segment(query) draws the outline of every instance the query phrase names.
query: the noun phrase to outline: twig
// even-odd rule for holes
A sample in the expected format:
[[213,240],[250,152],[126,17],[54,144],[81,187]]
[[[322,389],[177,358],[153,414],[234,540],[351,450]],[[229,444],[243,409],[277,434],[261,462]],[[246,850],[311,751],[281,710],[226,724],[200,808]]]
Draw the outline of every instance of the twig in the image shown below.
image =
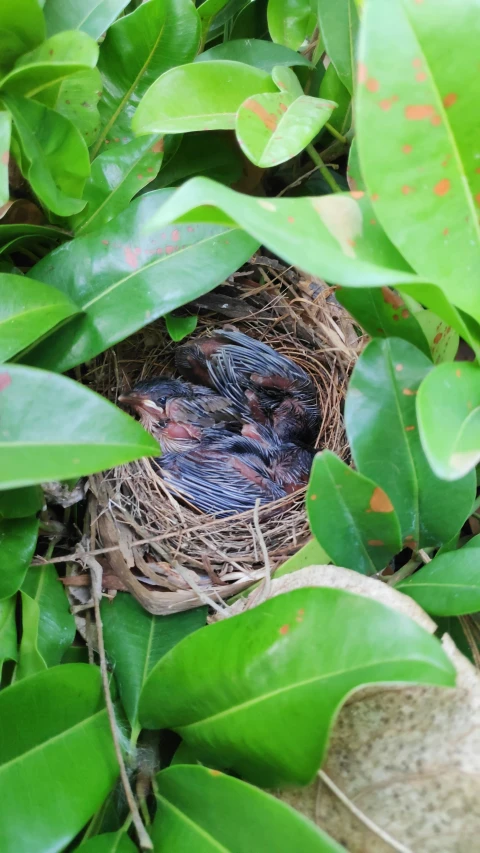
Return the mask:
[[325,180],[332,190],[332,192],[337,193],[342,191],[330,173],[328,169],[324,164],[320,156],[312,144],[309,144],[305,149]]
[[126,798],[137,834],[139,843],[142,850],[153,850],[153,844],[142,821],[129,781],[119,741],[113,703],[111,697],[108,680],[108,675],[103,633],[103,627],[100,610],[100,602],[102,595],[102,568],[98,561],[86,553],[83,558],[90,571],[92,583],[91,588],[95,614],[98,639],[98,648],[102,680],[107,712],[116,755],[119,766],[121,779]]
[[480,671],[480,653],[472,630],[470,625],[468,616],[460,616],[459,619],[469,647],[470,648],[476,669]]
[[393,586],[397,584],[401,581],[413,574],[419,566],[420,562],[415,559],[411,559],[402,567],[389,578],[382,578],[388,585]]
[[260,499],[257,498],[255,504],[253,515],[253,523],[260,547],[265,566],[265,572],[264,579],[258,594],[255,598],[259,597],[264,600],[269,598],[271,591],[271,566],[267,547],[259,523],[259,513]]
[[413,851],[395,839],[388,833],[382,829],[352,802],[349,798],[333,781],[324,771],[319,770],[317,775],[351,813],[372,832],[399,853],[413,853]]
[[432,558],[428,555],[424,549],[420,549],[416,552],[423,562],[426,564],[430,562]]

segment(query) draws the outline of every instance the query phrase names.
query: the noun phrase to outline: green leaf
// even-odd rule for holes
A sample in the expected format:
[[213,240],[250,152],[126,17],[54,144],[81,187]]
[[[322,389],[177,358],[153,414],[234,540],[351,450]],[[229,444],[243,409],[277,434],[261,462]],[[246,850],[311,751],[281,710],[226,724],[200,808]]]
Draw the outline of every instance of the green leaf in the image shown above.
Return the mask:
[[[283,853],[296,850],[305,853],[341,853],[345,850],[302,815],[272,796],[238,779],[199,766],[179,765],[162,771],[156,778],[157,811],[151,835],[156,851],[190,850],[199,853],[248,853],[268,849],[268,853]],[[238,814],[248,815],[248,820],[238,820]]]
[[352,141],[349,152],[348,160],[347,173],[348,183],[351,190],[357,192],[365,190],[365,184],[361,172],[356,135]]
[[81,853],[137,853],[138,849],[128,836],[121,830],[117,832],[105,833],[89,839],[86,843],[81,843]]
[[474,320],[456,309],[440,288],[434,285],[422,284],[416,285],[398,285],[398,289],[409,297],[419,301],[439,317],[450,327],[456,331],[472,348],[480,358],[480,328]]
[[79,312],[76,306],[63,294],[53,287],[25,277],[0,273],[0,361],[5,361],[28,346],[67,318]]
[[419,314],[412,313],[407,306],[402,296],[386,287],[380,288],[355,288],[339,289],[336,294],[338,300],[353,316],[371,337],[397,337],[411,342],[429,358],[431,354],[428,341],[419,322]]
[[[270,74],[275,66],[303,66],[312,67],[310,61],[304,56],[289,48],[282,45],[259,39],[248,39],[235,39],[215,46],[205,51],[196,58],[196,62],[216,60],[232,60],[256,67]],[[198,13],[201,14],[201,6]]]
[[103,127],[93,150],[94,157],[103,145],[121,140],[127,142],[132,138],[131,119],[139,102],[151,84],[171,67],[191,61],[198,50],[200,35],[200,20],[193,4],[188,0],[150,0],[150,2],[141,4],[134,12],[120,19],[110,27],[101,49],[99,67],[103,77],[104,89],[99,108]]
[[81,476],[127,462],[145,455],[158,455],[158,444],[140,425],[111,403],[78,383],[59,375],[32,368],[9,364],[0,373],[0,382],[2,406],[2,432],[0,438],[0,490],[9,488]]
[[21,586],[35,549],[39,523],[34,516],[29,518],[0,520],[0,599],[10,598]]
[[32,487],[13,489],[4,492],[0,491],[0,519],[5,518],[25,518],[36,514],[44,505],[44,501],[43,492],[40,486],[32,486]]
[[268,28],[272,41],[286,46],[296,51],[312,33],[316,22],[313,17],[311,0],[268,0],[267,13]]
[[28,98],[37,98],[38,93],[55,85],[74,73],[96,67],[99,51],[98,46],[94,40],[84,33],[72,31],[59,33],[48,39],[33,51],[20,59],[13,70],[0,80],[0,89],[17,96],[24,96]]
[[[378,602],[334,588],[303,588],[273,598],[253,610],[207,627],[186,638],[156,665],[145,685],[140,702],[140,720],[147,728],[173,728],[197,753],[201,762],[227,768],[263,787],[310,783],[317,771],[326,751],[330,728],[345,697],[362,684],[378,682],[415,681],[449,686],[455,683],[455,670],[437,640],[408,618]],[[286,739],[285,733],[294,729],[295,736]]]
[[57,665],[62,661],[63,655],[73,641],[76,631],[74,618],[70,611],[69,603],[64,587],[59,581],[57,573],[53,565],[47,565],[40,567],[30,567],[22,585],[22,619],[23,631],[20,649],[19,661],[16,672],[16,678],[19,679],[32,674],[40,669]]
[[84,0],[80,3],[76,0],[46,0],[44,12],[48,36],[66,30],[80,30],[86,33],[96,40],[100,38],[108,29],[113,22],[128,4],[129,0]]
[[165,321],[168,333],[171,339],[175,342],[181,341],[186,337],[194,332],[197,325],[198,320],[197,316],[178,317],[168,313],[165,317]]
[[399,583],[395,588],[410,596],[428,613],[441,616],[457,616],[473,613],[480,610],[480,578],[479,571],[480,549],[471,547],[449,552],[436,557],[410,577]]
[[53,90],[50,97],[46,97],[46,90],[37,97],[65,117],[75,126],[89,147],[93,144],[100,131],[100,116],[98,108],[98,102],[101,94],[102,80],[98,69],[94,68],[71,75]]
[[207,134],[202,132],[186,134],[182,137],[178,136],[169,137],[173,139],[181,140],[178,150],[167,164],[163,163],[161,170],[153,185],[155,189],[165,187],[173,187],[188,177],[202,175],[226,184],[231,185],[241,178],[244,164],[244,160],[235,139],[229,131],[212,131]]
[[9,199],[9,178],[8,169],[10,150],[11,124],[11,117],[9,113],[5,111],[0,111],[0,206],[3,206]]
[[4,0],[0,5],[0,73],[5,73],[10,69],[16,59],[42,42],[45,36],[45,25],[43,15],[38,0]]
[[6,661],[11,660],[15,661],[17,658],[17,646],[16,609],[16,596],[0,601],[0,681],[1,679],[3,665]]
[[86,314],[65,326],[27,354],[26,359],[32,363],[62,371],[91,358],[149,323],[215,287],[248,260],[258,246],[258,242],[234,228],[200,224],[152,230],[151,223],[160,206],[170,195],[169,191],[161,190],[141,197],[100,231],[74,240],[51,253],[31,270],[32,275],[55,286],[75,301]]
[[131,726],[135,727],[138,723],[137,715],[140,694],[149,673],[162,656],[187,635],[206,624],[206,608],[201,608],[167,616],[155,616],[145,611],[131,595],[118,594],[112,602],[103,599],[101,610],[106,651],[113,667],[122,702]]
[[18,853],[61,853],[99,807],[115,783],[118,771],[106,710],[102,710],[103,703],[100,673],[97,667],[75,664],[56,667],[19,682],[0,693],[0,794],[4,810],[0,833],[2,850]]
[[435,313],[430,310],[422,310],[415,314],[415,318],[422,329],[429,344],[431,354],[434,364],[438,364],[447,361],[453,361],[457,353],[459,344],[459,337],[458,332],[446,323],[441,320]]
[[319,23],[326,51],[332,62],[340,79],[351,95],[353,95],[355,78],[355,48],[359,26],[358,12],[354,0],[337,0],[336,4],[328,0],[318,0],[318,11]]
[[280,566],[275,572],[275,579],[282,576],[313,565],[322,565],[329,564],[331,561],[328,555],[316,539],[311,539],[300,549],[283,563]]
[[203,177],[186,182],[163,206],[154,221],[154,225],[163,227],[167,224],[178,220],[187,221],[221,222],[225,225],[235,223],[243,228],[269,249],[287,261],[314,275],[348,286],[367,286],[414,281],[415,276],[379,228],[371,224],[371,207],[365,195],[358,199],[346,194],[300,198],[256,198],[238,193]]
[[51,211],[62,216],[68,216],[80,211],[86,205],[81,199],[84,183],[90,172],[90,166],[87,147],[79,132],[72,123],[58,113],[33,100],[8,95],[3,97],[3,101],[12,114],[14,125],[14,137],[21,150],[20,168],[24,177],[28,179],[34,191]]
[[27,223],[22,224],[0,225],[0,254],[8,254],[20,247],[27,246],[31,244],[44,246],[54,243],[62,242],[70,236],[68,232],[55,228],[47,226],[31,225]]
[[[470,513],[475,493],[475,479],[473,473],[454,483],[447,484],[437,477],[426,459],[420,439],[415,408],[416,397],[420,384],[431,371],[435,372],[430,361],[410,343],[397,338],[375,339],[366,348],[355,366],[350,382],[345,409],[346,429],[356,466],[363,474],[374,479],[389,496],[399,517],[404,545],[414,548],[440,545],[449,540],[461,527]],[[432,413],[435,419],[441,417],[437,407]]]
[[[426,455],[433,469],[439,477],[449,481],[457,480],[473,469],[480,459],[480,369],[475,365],[465,362],[443,363],[436,367],[420,386],[417,402],[417,411],[421,440]],[[446,489],[446,483],[442,483],[442,488]]]
[[306,503],[311,530],[315,537],[336,564],[369,575],[385,567],[393,555],[402,550],[399,521],[389,497],[375,482],[350,468],[330,451],[324,451],[315,457],[309,484]]
[[89,232],[102,227],[119,213],[126,208],[133,197],[144,187],[154,179],[159,172],[163,157],[163,141],[156,135],[133,140],[125,145],[114,146],[112,150],[106,150],[95,159],[91,168],[91,174],[86,183],[82,198],[88,202],[82,212],[71,219],[70,223],[76,234]]
[[235,127],[236,114],[243,101],[251,96],[266,92],[277,92],[276,86],[268,73],[252,66],[228,60],[218,60],[193,63],[170,69],[152,85],[142,100],[132,121],[132,129],[136,134],[153,133],[177,133],[199,130],[230,129]]
[[[477,154],[477,128],[475,115],[476,83],[471,71],[480,30],[477,0],[464,0],[460,16],[456,0],[447,0],[434,8],[430,4],[406,3],[401,0],[371,0],[366,4],[360,41],[361,77],[357,101],[357,130],[360,158],[366,184],[375,201],[375,212],[389,236],[422,278],[441,287],[454,305],[480,320],[480,303],[478,299],[478,270],[480,263],[480,229],[477,216],[480,187]],[[455,56],[455,62],[445,62],[445,55]]]
[[314,138],[329,119],[336,105],[332,102],[303,95],[297,97],[287,92],[278,92],[258,95],[246,99],[238,109],[235,126],[236,135],[241,148],[250,160],[256,165],[262,168],[269,168],[291,159],[301,152]]
[[351,126],[352,122],[352,99],[350,94],[339,78],[333,63],[330,63],[325,72],[322,78],[319,89],[319,98],[334,101],[337,105],[329,121],[330,125],[343,135],[347,133]]

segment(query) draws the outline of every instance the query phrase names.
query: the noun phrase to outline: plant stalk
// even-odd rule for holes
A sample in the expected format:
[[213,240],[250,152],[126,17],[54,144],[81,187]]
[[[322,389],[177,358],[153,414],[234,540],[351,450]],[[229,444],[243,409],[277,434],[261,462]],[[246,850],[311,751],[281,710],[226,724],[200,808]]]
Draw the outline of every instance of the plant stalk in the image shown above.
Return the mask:
[[312,160],[325,180],[332,190],[332,192],[337,193],[342,191],[331,174],[323,162],[320,156],[312,144],[309,144],[306,148],[306,150]]

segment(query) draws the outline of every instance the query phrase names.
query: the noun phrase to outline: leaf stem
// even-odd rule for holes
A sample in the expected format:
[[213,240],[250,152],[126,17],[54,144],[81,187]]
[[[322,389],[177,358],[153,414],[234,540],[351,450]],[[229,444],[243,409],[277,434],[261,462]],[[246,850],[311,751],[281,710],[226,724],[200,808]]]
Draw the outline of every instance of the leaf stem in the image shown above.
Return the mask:
[[348,139],[344,136],[334,128],[331,124],[327,122],[325,125],[325,127],[329,132],[331,135],[344,144],[348,144]]
[[320,156],[312,144],[309,144],[305,149],[312,160],[333,192],[336,193],[341,192],[340,188],[331,174],[323,162]]

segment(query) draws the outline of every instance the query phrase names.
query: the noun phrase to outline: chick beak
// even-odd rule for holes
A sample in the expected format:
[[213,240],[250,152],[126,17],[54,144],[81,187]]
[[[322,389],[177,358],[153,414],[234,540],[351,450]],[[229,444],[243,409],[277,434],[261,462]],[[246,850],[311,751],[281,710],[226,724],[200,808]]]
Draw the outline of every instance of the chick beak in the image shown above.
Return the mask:
[[156,405],[148,396],[133,392],[127,394],[119,396],[118,401],[133,408],[140,414],[146,413],[145,414],[158,417],[163,417],[165,413],[163,409]]

